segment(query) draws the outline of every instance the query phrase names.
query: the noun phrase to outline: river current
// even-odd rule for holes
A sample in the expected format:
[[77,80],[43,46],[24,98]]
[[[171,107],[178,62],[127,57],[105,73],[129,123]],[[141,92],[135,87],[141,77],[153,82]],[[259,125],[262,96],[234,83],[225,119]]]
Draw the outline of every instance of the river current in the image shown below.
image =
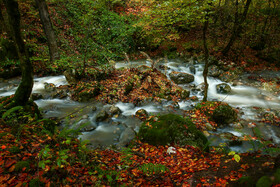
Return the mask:
[[[84,103],[73,101],[68,98],[65,99],[40,99],[35,101],[43,113],[44,117],[61,117],[66,116],[70,113],[77,111],[75,119],[64,121],[64,127],[67,124],[71,126],[75,123],[89,122],[96,127],[94,131],[85,132],[79,137],[83,140],[89,140],[93,147],[114,145],[118,144],[119,140],[127,127],[131,128],[137,132],[141,123],[140,121],[132,117],[138,109],[145,109],[149,114],[164,113],[168,113],[168,102],[160,104],[150,103],[140,106],[135,106],[131,103],[124,103],[120,102],[115,104],[121,111],[123,117],[114,117],[108,122],[96,122],[95,118],[97,114],[104,106],[100,103]],[[257,107],[267,109],[271,109],[280,111],[280,95],[276,96],[269,92],[253,87],[242,85],[233,86],[228,83],[231,87],[231,94],[219,94],[216,89],[216,85],[224,82],[216,78],[208,77],[209,88],[208,93],[209,100],[223,101],[240,110],[243,114],[240,118],[245,121],[256,124],[263,134],[264,138],[271,140],[276,144],[280,144],[280,128],[273,125],[258,123],[258,112],[255,108]],[[190,87],[195,87],[203,83],[203,64],[195,64],[195,74],[191,72],[189,66],[178,60],[170,61],[164,64],[168,69],[161,71],[168,76],[173,71],[181,72],[193,74],[195,78],[193,83],[179,85],[185,89],[190,89]],[[235,136],[242,137],[249,135],[254,136],[253,129],[246,125],[241,129],[236,129],[231,126],[219,129],[215,132],[211,132],[209,138],[214,146],[226,141],[219,137],[219,134],[226,133],[230,133]],[[52,83],[56,86],[67,85],[66,77],[62,76],[51,76],[38,78],[34,78],[33,93],[45,93],[45,83]],[[14,93],[18,85],[20,80],[16,78],[0,82],[0,96],[7,96]],[[202,93],[191,91],[191,96],[197,96],[199,101],[182,101],[178,103],[181,110],[187,110],[192,108],[196,103],[202,100]],[[116,68],[128,67],[136,67],[140,65],[152,65],[146,61],[136,61],[129,64],[120,62],[116,64]],[[253,147],[247,142],[243,142],[242,146],[234,146],[230,149],[241,152],[247,151]],[[92,111],[93,104],[96,108],[96,111]]]

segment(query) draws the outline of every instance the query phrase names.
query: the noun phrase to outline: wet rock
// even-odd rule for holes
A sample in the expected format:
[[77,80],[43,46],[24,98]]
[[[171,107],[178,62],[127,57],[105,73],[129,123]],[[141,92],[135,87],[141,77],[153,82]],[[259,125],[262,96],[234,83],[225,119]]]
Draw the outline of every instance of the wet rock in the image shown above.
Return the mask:
[[81,131],[84,132],[89,132],[95,130],[97,127],[97,125],[93,123],[89,123],[89,124],[82,128]]
[[140,119],[147,119],[149,117],[148,112],[144,109],[140,109],[136,111],[135,116]]
[[230,140],[232,140],[236,138],[236,136],[229,132],[225,132],[218,135],[223,139]]
[[106,121],[104,120],[108,119],[109,115],[103,108],[96,116],[96,122]]
[[145,65],[140,65],[142,66],[138,66],[137,68],[140,72],[144,72],[152,69],[150,67]]
[[44,89],[45,87],[46,92],[52,92],[56,91],[57,88],[56,87],[53,83],[43,83],[45,84]]
[[203,83],[200,84],[194,89],[199,92],[203,92],[205,89],[205,84]]
[[197,96],[192,96],[190,99],[193,101],[198,101],[199,100]]
[[59,98],[60,99],[67,98],[68,95],[67,90],[63,90],[65,89],[61,90],[54,90],[56,91],[52,93],[51,96],[53,98]]
[[174,109],[179,109],[180,107],[178,102],[174,101],[169,101],[167,104],[168,106]]
[[172,81],[173,81],[177,84],[183,84],[190,83],[194,81],[194,76],[190,74],[186,73],[177,72],[173,71],[173,72],[169,74],[170,77]]
[[65,71],[64,74],[65,77],[67,81],[70,85],[72,84],[76,84],[78,81],[77,76],[78,78],[78,72],[74,69],[69,69]]
[[216,89],[218,93],[223,94],[227,94],[231,92],[231,88],[228,84],[224,83],[223,83],[216,85]]
[[111,115],[117,115],[121,114],[121,110],[117,107],[114,105],[112,105],[109,109],[110,116]]
[[196,70],[194,65],[190,65],[189,68],[190,72],[194,74],[196,74]]
[[94,112],[98,109],[97,108],[96,106],[92,106],[91,110]]
[[211,136],[209,135],[211,134],[207,131],[203,131],[203,134],[207,137]]
[[211,131],[213,131],[215,128],[209,123],[205,123],[206,130]]
[[181,93],[181,98],[184,99],[188,98],[190,95],[190,91],[186,90],[183,90]]
[[89,90],[81,91],[83,92],[78,93],[78,101],[83,102],[85,102],[93,100],[95,96],[97,96],[100,92],[100,88],[98,86],[94,86],[96,87],[93,87]]
[[159,65],[159,69],[164,70],[169,70],[170,68],[168,66],[164,65]]
[[83,114],[82,119],[88,119],[90,117],[88,115],[84,115]]
[[211,118],[219,125],[227,125],[236,121],[237,119],[237,114],[233,108],[228,105],[224,104],[221,104],[214,110],[212,115]]
[[209,67],[208,72],[208,76],[215,77],[219,77],[219,75],[223,73],[223,71],[219,69],[219,67],[215,65],[213,65]]
[[120,136],[119,140],[119,144],[118,145],[122,147],[127,146],[131,141],[132,140],[134,139],[136,135],[134,131],[130,128],[126,128],[122,133]]
[[231,128],[232,127],[236,129],[243,129],[243,125],[240,123],[235,123],[231,124]]
[[41,99],[43,99],[43,95],[39,93],[32,93],[31,98],[33,101]]

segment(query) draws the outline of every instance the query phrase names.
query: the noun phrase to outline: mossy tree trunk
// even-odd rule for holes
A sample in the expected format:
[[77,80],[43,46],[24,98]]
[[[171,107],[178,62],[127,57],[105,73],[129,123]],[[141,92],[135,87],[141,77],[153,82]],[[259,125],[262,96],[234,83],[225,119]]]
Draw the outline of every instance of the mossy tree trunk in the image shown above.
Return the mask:
[[18,2],[15,0],[5,0],[3,1],[7,11],[7,25],[9,28],[7,29],[12,37],[16,47],[17,52],[19,57],[22,74],[22,78],[19,86],[17,89],[14,97],[15,105],[19,105],[23,106],[26,105],[29,99],[33,86],[33,67],[30,61],[27,50],[26,50],[24,42],[21,35],[20,28],[20,14],[18,6]]
[[0,2],[0,32],[1,34],[4,30],[4,25],[5,25],[3,16],[2,11],[2,6]]
[[59,52],[58,50],[58,46],[56,41],[56,37],[54,32],[51,20],[49,14],[47,5],[45,0],[35,0],[36,4],[38,8],[40,17],[47,39],[49,49],[50,61],[53,62],[58,59],[60,58]]

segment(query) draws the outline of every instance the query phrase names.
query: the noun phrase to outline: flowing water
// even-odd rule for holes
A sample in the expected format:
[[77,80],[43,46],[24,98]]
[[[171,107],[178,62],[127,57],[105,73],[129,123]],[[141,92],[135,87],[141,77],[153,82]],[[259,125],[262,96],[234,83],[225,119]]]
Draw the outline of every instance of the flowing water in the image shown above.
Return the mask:
[[[53,99],[41,99],[35,101],[43,113],[44,117],[54,117],[63,118],[72,113],[76,115],[72,119],[64,120],[64,126],[69,125],[71,127],[84,122],[94,126],[95,130],[83,133],[80,137],[83,140],[89,140],[93,147],[113,145],[117,145],[121,138],[122,134],[126,128],[131,128],[138,132],[141,122],[133,116],[137,110],[144,109],[149,113],[166,113],[170,112],[170,102],[164,102],[161,104],[149,103],[142,106],[136,106],[131,103],[124,103],[120,102],[114,105],[121,109],[122,114],[104,122],[95,122],[96,116],[104,107],[101,103],[94,102],[90,103],[84,103],[72,101],[68,98],[64,99]],[[280,96],[274,96],[270,93],[256,88],[242,85],[234,86],[230,85],[232,89],[231,93],[227,95],[217,93],[216,88],[217,84],[223,83],[221,80],[210,77],[208,79],[209,87],[208,94],[209,100],[214,100],[226,102],[242,111],[241,119],[247,123],[256,122],[263,135],[267,139],[271,139],[275,144],[280,144],[280,128],[275,126],[259,123],[257,123],[258,111],[254,107],[268,108],[280,111]],[[175,60],[164,64],[169,69],[161,71],[168,76],[170,72],[175,71],[193,74],[195,78],[193,83],[179,85],[185,89],[189,89],[203,83],[203,64],[195,64],[196,74],[191,73],[190,69],[186,63]],[[214,146],[226,141],[218,136],[222,133],[230,133],[235,136],[240,137],[247,135],[255,136],[252,130],[249,126],[244,126],[244,128],[237,130],[230,126],[211,133],[210,139]],[[55,86],[66,85],[67,83],[64,76],[47,76],[49,77],[35,78],[34,80],[33,93],[45,93],[45,83],[53,83]],[[0,83],[0,96],[7,96],[14,93],[19,83],[20,79],[13,79]],[[136,67],[140,65],[151,65],[147,61],[136,61],[129,64],[120,62],[116,64],[116,68],[127,67]],[[191,109],[197,102],[191,101],[182,101],[178,103],[180,108],[178,111]],[[249,143],[245,142],[240,146],[233,146],[231,149],[239,152],[246,151],[253,146]],[[201,91],[191,91],[191,96],[196,96],[201,100],[203,96]],[[93,110],[93,105],[95,109]]]

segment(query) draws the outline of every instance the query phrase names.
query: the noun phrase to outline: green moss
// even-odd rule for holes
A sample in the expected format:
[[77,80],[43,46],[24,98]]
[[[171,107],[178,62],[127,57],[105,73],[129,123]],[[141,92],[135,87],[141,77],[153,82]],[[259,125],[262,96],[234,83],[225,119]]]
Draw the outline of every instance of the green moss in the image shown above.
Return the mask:
[[20,151],[19,147],[15,146],[14,146],[10,148],[9,151],[9,152],[13,154],[17,154],[21,152]]
[[275,177],[274,181],[274,184],[280,184],[280,168],[278,168],[274,174],[274,179]]
[[219,105],[213,112],[212,119],[218,124],[228,124],[233,122],[237,120],[237,114],[234,110],[233,108],[228,105],[221,104],[223,105]]
[[29,187],[43,187],[46,185],[37,178],[35,179],[30,180],[29,185]]
[[158,145],[177,144],[182,146],[185,145],[190,145],[201,148],[208,148],[208,141],[206,137],[201,133],[189,119],[184,119],[182,116],[173,114],[165,114],[167,115],[158,116],[156,121],[153,119],[143,123],[139,130],[138,137],[141,141],[146,142],[152,145]]
[[266,176],[261,177],[258,181],[257,180],[256,187],[270,187],[272,184],[272,179],[271,181],[270,177]]
[[20,161],[16,163],[15,166],[15,170],[13,171],[18,171],[16,172],[22,171],[23,168],[27,168],[25,169],[28,170],[30,169],[30,165],[29,161]]
[[245,177],[242,177],[238,179],[238,184],[239,182],[240,186],[247,187],[254,187],[255,185],[255,184],[251,177],[247,176],[243,176]]
[[43,124],[44,129],[45,129],[51,133],[54,134],[55,130],[55,128],[57,125],[55,121],[48,119],[45,119],[41,120]]

